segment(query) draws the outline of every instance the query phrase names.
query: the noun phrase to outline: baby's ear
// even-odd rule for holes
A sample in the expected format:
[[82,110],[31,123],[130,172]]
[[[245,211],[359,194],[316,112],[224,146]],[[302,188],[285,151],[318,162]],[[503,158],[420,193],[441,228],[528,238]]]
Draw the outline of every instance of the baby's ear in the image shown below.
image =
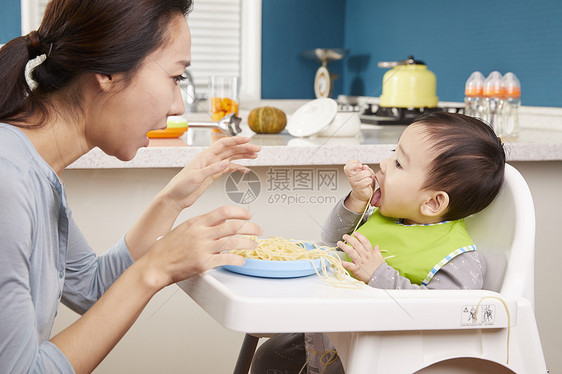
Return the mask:
[[447,193],[443,191],[433,191],[430,195],[426,201],[421,205],[421,213],[426,216],[431,217],[438,217],[444,215],[449,205],[449,197]]

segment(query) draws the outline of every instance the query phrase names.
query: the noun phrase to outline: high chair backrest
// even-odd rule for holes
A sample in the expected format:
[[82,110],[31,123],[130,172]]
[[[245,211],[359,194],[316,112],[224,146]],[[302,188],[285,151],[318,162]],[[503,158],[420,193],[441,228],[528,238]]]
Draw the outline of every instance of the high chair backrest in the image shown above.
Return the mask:
[[504,183],[497,197],[485,210],[465,219],[467,230],[471,235],[479,251],[485,256],[487,264],[487,272],[484,283],[484,288],[512,296],[522,296],[529,299],[534,306],[534,256],[535,234],[535,215],[532,197],[526,181],[518,171],[510,165],[506,165]]

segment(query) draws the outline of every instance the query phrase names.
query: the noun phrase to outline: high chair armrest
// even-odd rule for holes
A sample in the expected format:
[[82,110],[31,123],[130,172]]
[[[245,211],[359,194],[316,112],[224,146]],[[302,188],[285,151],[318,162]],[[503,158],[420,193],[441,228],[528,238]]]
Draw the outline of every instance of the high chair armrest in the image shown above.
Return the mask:
[[517,320],[517,310],[518,300],[512,297],[507,297],[493,291],[479,290],[381,290],[387,295],[375,303],[373,314],[376,315],[377,323],[368,323],[366,329],[373,331],[430,330],[505,328],[509,325],[514,326]]

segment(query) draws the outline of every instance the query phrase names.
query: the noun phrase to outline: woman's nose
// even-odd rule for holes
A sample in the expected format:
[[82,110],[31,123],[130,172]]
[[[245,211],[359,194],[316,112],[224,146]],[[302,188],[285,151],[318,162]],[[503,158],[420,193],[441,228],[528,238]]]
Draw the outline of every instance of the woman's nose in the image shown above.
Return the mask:
[[177,116],[182,115],[185,111],[185,107],[183,99],[181,93],[181,89],[179,85],[178,84],[174,92],[174,98],[172,104],[170,108],[169,116]]

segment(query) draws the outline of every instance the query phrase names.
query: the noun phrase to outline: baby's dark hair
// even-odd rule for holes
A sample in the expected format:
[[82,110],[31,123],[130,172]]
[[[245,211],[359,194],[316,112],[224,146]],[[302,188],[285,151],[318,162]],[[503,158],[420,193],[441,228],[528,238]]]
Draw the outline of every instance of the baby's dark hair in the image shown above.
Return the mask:
[[506,157],[502,142],[490,127],[478,119],[460,114],[443,112],[435,112],[425,114],[417,118],[414,124],[423,126],[429,140],[433,143],[432,148],[436,153],[435,157],[429,167],[427,180],[423,188],[444,191],[449,195],[449,205],[443,217],[446,221],[464,218],[480,211],[489,205],[497,195],[503,183]]

